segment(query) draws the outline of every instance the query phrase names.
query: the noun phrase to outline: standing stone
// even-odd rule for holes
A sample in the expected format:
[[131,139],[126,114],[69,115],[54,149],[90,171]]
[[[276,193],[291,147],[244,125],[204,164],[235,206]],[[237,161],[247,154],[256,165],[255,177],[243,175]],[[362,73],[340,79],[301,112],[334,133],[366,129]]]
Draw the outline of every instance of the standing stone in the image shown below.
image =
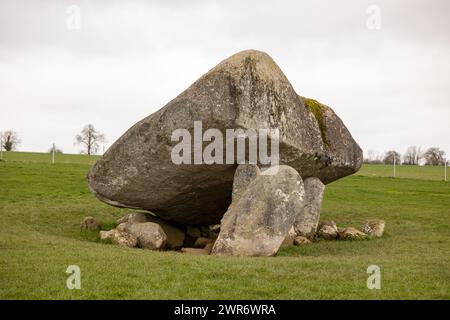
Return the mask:
[[219,255],[246,256],[272,256],[276,254],[293,225],[296,213],[303,207],[304,195],[303,181],[297,171],[291,167],[282,165],[276,174],[270,175],[260,175],[252,181],[237,199],[231,205],[221,221],[221,230],[212,250],[212,254]]
[[127,226],[126,231],[137,238],[139,247],[152,250],[157,250],[164,249],[166,244],[167,237],[164,231],[159,224],[151,222],[147,222],[143,223],[135,223]]
[[294,224],[294,228],[297,234],[305,237],[309,239],[313,239],[316,232],[319,221],[320,215],[320,210],[322,202],[325,186],[319,179],[314,177],[304,179],[305,199],[305,205],[303,209],[297,214],[296,220]]

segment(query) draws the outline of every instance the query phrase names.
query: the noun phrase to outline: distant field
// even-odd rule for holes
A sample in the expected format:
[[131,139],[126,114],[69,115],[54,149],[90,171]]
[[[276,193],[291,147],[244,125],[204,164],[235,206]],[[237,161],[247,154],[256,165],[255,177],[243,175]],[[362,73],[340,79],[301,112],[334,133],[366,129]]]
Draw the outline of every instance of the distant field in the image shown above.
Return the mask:
[[[284,248],[276,257],[245,258],[204,256],[193,256],[171,252],[155,252],[139,249],[124,248],[100,242],[97,232],[80,230],[79,224],[83,217],[90,215],[100,218],[105,228],[113,228],[115,220],[125,214],[126,210],[111,207],[100,202],[89,192],[86,181],[86,174],[96,158],[79,155],[63,155],[55,165],[50,164],[47,154],[7,153],[4,161],[0,163],[0,214],[2,229],[0,233],[0,299],[325,299],[450,299],[450,183],[419,179],[396,179],[356,175],[339,180],[327,186],[322,212],[322,219],[334,219],[339,226],[360,226],[367,218],[380,218],[386,220],[386,232],[382,238],[363,241],[319,241],[308,246]],[[66,286],[66,270],[69,265],[78,265],[81,269],[81,290],[68,290]],[[367,267],[374,264],[381,268],[381,290],[370,290],[366,287]],[[361,173],[382,171],[383,167],[364,167]]]
[[[420,166],[402,165],[400,166],[396,166],[396,178],[403,178],[418,179],[444,181],[444,166]],[[9,161],[35,162],[46,163],[51,163],[52,158],[50,153],[17,152],[4,152],[3,155],[4,160]],[[362,168],[355,175],[373,177],[393,177],[393,165],[375,164],[363,164]],[[90,156],[78,154],[56,154],[55,161],[57,163],[89,164],[93,164],[101,157],[97,155]],[[448,176],[450,179],[450,171],[448,171]]]
[[[444,166],[424,166],[402,165],[398,165],[396,168],[396,178],[405,178],[418,179],[431,180],[444,181]],[[371,177],[393,177],[394,172],[392,165],[376,164],[364,164],[360,170],[356,175],[366,176]],[[447,168],[447,176],[450,181],[450,168]]]
[[[3,151],[3,159],[6,161],[36,162],[43,163],[51,163],[52,159],[51,153],[20,152],[7,152]],[[55,154],[55,162],[58,163],[88,164],[94,164],[101,156],[93,155],[89,156],[80,154]]]

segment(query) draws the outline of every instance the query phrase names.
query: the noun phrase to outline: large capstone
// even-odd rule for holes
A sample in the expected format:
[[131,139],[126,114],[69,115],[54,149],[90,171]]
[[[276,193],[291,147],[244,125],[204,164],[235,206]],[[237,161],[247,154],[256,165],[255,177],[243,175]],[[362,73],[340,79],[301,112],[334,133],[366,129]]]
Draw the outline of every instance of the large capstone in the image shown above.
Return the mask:
[[[330,108],[313,100],[300,97],[275,62],[265,53],[253,50],[238,53],[223,61],[199,79],[160,110],[138,122],[120,137],[94,166],[88,176],[89,185],[93,193],[101,200],[114,206],[150,210],[163,219],[191,225],[209,225],[219,223],[231,202],[235,164],[177,164],[172,161],[171,153],[179,141],[172,141],[172,133],[177,129],[185,129],[194,137],[195,121],[201,121],[203,131],[214,128],[226,135],[226,129],[279,129],[279,140],[280,164],[289,165],[299,172],[302,178],[317,177],[325,184],[356,172],[360,167],[363,154],[343,123]],[[209,142],[204,142],[202,146],[207,146]],[[227,151],[223,150],[224,158]]]

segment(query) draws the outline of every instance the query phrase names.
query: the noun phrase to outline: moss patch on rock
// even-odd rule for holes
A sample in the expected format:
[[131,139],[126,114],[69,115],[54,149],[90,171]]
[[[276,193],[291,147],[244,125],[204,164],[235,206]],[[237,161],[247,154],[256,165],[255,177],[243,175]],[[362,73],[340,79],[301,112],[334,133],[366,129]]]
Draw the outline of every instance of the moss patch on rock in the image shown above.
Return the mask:
[[326,125],[323,116],[323,110],[324,108],[322,104],[317,101],[316,100],[304,97],[301,97],[305,105],[310,111],[314,116],[318,124],[323,142],[327,145],[329,145],[328,138],[327,140],[326,133]]

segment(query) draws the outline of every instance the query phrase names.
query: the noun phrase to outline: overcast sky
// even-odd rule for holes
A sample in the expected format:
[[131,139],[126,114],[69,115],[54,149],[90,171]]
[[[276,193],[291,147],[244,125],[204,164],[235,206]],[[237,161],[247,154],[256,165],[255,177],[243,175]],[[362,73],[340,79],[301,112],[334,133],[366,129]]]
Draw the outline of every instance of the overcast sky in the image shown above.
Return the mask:
[[[441,147],[450,155],[450,1],[394,1],[337,0],[279,1],[113,1],[45,0],[35,1],[1,0],[0,5],[0,131],[10,129],[17,131],[22,141],[19,151],[46,151],[54,141],[65,153],[78,153],[81,147],[74,145],[74,137],[85,124],[91,123],[106,135],[109,146],[127,129],[142,118],[158,110],[216,64],[236,52],[246,49],[258,49],[270,54],[287,76],[299,94],[316,99],[332,107],[343,120],[364,151],[373,150],[381,152],[394,148],[403,153],[409,145]],[[76,28],[75,16],[72,5],[80,9],[80,29]],[[381,23],[377,29],[376,8],[381,10]]]

